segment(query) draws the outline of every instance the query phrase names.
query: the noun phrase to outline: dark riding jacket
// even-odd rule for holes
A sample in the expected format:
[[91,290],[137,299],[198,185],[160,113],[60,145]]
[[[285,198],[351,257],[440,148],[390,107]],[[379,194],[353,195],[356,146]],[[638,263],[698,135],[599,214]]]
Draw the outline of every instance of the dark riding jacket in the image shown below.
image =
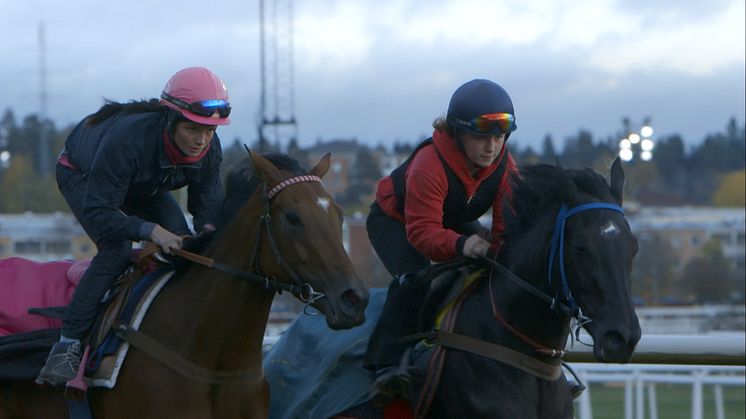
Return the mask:
[[214,135],[209,149],[202,159],[192,164],[176,165],[169,160],[163,143],[166,130],[166,115],[160,112],[147,112],[134,114],[117,114],[95,125],[88,125],[85,119],[78,124],[67,138],[59,160],[69,162],[68,168],[73,168],[88,179],[83,212],[81,223],[91,228],[94,236],[114,240],[148,240],[151,229],[143,228],[146,220],[125,214],[120,209],[126,200],[129,204],[140,202],[160,191],[169,191],[188,186],[188,210],[194,217],[193,224],[197,232],[207,223],[217,225],[224,196],[219,170],[222,159],[222,153],[219,137]]
[[417,251],[434,261],[445,261],[462,254],[464,244],[468,236],[457,231],[463,224],[476,220],[492,208],[492,224],[491,231],[494,245],[499,248],[504,230],[503,217],[503,202],[510,192],[509,174],[517,171],[516,165],[505,146],[497,159],[488,167],[479,169],[473,177],[469,171],[464,154],[449,135],[443,132],[435,131],[432,138],[421,144],[401,166],[379,182],[375,199],[385,214],[406,224],[407,239]]

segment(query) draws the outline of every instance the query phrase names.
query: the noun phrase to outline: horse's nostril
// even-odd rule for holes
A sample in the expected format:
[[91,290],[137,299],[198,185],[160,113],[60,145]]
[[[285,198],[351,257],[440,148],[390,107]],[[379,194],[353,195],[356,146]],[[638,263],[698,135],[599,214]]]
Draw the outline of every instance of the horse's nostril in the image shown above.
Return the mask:
[[359,294],[357,290],[353,289],[349,289],[343,293],[340,300],[340,304],[342,311],[348,314],[353,314],[358,311],[363,305],[364,298]]

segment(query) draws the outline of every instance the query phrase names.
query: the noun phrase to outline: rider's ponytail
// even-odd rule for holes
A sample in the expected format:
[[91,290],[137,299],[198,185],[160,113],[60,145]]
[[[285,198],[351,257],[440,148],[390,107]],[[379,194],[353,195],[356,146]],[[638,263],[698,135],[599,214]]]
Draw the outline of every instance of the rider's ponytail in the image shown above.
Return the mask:
[[105,100],[105,104],[96,112],[88,117],[86,121],[87,125],[95,125],[105,120],[118,113],[132,114],[148,112],[164,112],[167,108],[159,103],[158,99],[153,98],[149,100],[131,101],[127,103],[121,103],[109,100]]

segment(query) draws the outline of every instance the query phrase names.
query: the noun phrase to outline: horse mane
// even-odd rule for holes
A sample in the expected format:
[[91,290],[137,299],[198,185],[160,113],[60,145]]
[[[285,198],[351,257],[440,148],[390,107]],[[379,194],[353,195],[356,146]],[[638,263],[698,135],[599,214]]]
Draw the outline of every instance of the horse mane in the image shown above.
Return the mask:
[[[235,216],[248,200],[260,184],[261,180],[255,172],[251,163],[251,159],[246,157],[236,164],[227,172],[225,180],[225,198],[221,220],[217,231],[200,234],[184,242],[184,250],[202,255],[213,241],[217,239]],[[307,174],[305,170],[298,161],[285,154],[273,152],[261,155],[281,170],[286,170],[295,175]],[[192,262],[176,257],[168,257],[176,270],[180,271],[192,267]]]
[[[553,165],[537,164],[521,166],[519,172],[511,175],[511,183],[513,190],[512,200],[506,204],[503,212],[505,229],[504,242],[498,258],[503,263],[510,252],[523,252],[523,259],[540,260],[546,257],[535,243],[546,243],[553,230],[556,216],[563,199],[557,179],[557,167]],[[604,177],[589,168],[583,169],[563,169],[579,191],[603,201],[613,201],[610,189]],[[521,246],[527,243],[532,245]]]
[[[522,166],[517,174],[513,174],[511,180],[513,191],[513,198],[505,212],[506,242],[510,242],[512,238],[521,236],[534,228],[539,220],[546,219],[553,220],[561,203],[560,190],[556,178],[556,167],[552,165],[540,164]],[[580,191],[603,200],[611,199],[609,186],[604,178],[590,168],[583,169],[564,169],[575,185]]]
[[[246,157],[239,162],[227,173],[225,183],[225,201],[222,219],[223,226],[232,219],[254,192],[259,185],[261,180],[255,172],[250,158]],[[279,169],[291,172],[294,175],[299,175],[306,174],[306,169],[302,167],[297,160],[285,154],[273,152],[261,155]]]
[[91,126],[99,123],[118,113],[131,114],[150,112],[161,112],[166,108],[155,98],[147,100],[134,100],[126,103],[122,103],[106,99],[105,100],[105,104],[96,112],[86,118],[86,124]]

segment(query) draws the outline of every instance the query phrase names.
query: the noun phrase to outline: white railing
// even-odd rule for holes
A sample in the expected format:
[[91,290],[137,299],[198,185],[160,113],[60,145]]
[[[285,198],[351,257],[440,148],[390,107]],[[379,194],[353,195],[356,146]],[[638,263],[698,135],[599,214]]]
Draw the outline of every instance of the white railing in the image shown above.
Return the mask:
[[[624,387],[624,419],[646,419],[646,401],[649,419],[658,419],[656,384],[682,384],[691,385],[691,419],[702,419],[704,411],[704,396],[705,386],[711,387],[714,395],[716,419],[725,419],[722,386],[735,386],[746,387],[746,343],[743,332],[718,335],[643,335],[629,364],[606,364],[592,363],[592,348],[576,344],[567,358],[572,368],[587,386],[592,383],[622,383]],[[576,414],[578,419],[593,419],[591,406],[592,390],[588,388],[576,401]]]
[[691,419],[702,419],[704,411],[704,396],[705,386],[710,386],[714,394],[715,410],[717,419],[725,419],[723,393],[722,386],[746,386],[745,366],[671,365],[657,365],[635,364],[620,365],[612,364],[592,364],[578,363],[571,366],[588,388],[576,401],[576,418],[581,419],[593,419],[591,404],[592,393],[590,383],[624,383],[624,419],[645,419],[645,408],[647,400],[647,411],[649,419],[658,419],[658,410],[656,394],[656,384],[684,384],[691,385]]

